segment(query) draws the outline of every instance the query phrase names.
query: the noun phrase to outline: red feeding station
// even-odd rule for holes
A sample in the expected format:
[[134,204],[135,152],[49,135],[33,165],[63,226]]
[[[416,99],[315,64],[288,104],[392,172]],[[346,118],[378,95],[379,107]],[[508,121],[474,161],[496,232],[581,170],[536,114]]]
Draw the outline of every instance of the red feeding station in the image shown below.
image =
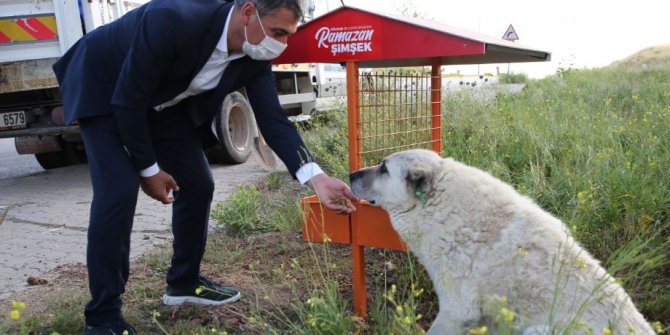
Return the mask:
[[[391,15],[344,6],[302,25],[289,40],[288,47],[273,64],[320,63],[346,63],[349,160],[350,172],[377,164],[383,157],[394,152],[414,148],[431,149],[442,155],[442,108],[441,65],[450,65],[549,61],[549,52],[524,47],[512,42],[471,32],[432,21]],[[302,226],[303,238],[307,241],[352,244],[354,312],[359,317],[367,316],[364,247],[373,247],[406,251],[405,245],[393,229],[388,214],[383,210],[365,203],[357,205],[358,210],[350,215],[338,215],[322,206],[316,196],[302,198],[304,212]],[[430,67],[430,71],[402,69],[402,67]],[[387,71],[375,72],[374,68],[385,68]]]

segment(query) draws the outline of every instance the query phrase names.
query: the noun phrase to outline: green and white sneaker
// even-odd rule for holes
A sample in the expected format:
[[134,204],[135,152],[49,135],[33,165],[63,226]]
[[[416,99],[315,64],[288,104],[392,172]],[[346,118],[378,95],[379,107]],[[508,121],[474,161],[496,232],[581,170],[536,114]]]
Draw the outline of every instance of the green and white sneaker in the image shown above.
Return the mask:
[[239,291],[235,288],[221,285],[205,277],[200,276],[199,283],[187,289],[176,289],[168,286],[166,293],[163,297],[163,303],[167,305],[180,305],[186,303],[191,303],[203,305],[222,305],[231,303],[240,299],[241,295]]

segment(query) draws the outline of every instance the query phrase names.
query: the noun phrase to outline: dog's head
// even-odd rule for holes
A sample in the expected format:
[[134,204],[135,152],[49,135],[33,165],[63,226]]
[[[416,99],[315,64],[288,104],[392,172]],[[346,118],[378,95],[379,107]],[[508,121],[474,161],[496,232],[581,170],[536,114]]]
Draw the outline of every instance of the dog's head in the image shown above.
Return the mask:
[[386,157],[379,165],[359,170],[350,174],[351,190],[359,197],[368,201],[372,204],[390,211],[395,210],[405,210],[415,205],[428,202],[433,188],[433,182],[435,175],[439,170],[440,163],[442,159],[437,153],[427,150],[416,149],[399,152]]

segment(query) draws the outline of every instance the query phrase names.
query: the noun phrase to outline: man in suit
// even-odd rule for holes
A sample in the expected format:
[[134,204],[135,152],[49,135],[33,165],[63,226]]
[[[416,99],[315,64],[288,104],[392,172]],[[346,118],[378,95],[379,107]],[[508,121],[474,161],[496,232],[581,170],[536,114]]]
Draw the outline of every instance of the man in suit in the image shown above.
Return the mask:
[[340,199],[357,200],[345,183],[322,172],[279,105],[269,61],[278,56],[286,46],[288,36],[295,32],[302,13],[299,0],[235,0],[234,4],[219,0],[154,0],[113,22],[88,33],[54,65],[64,103],[66,123],[78,122],[86,149],[93,188],[93,196],[88,234],[87,261],[91,299],[85,307],[86,326],[84,334],[135,333],[134,329],[124,321],[121,311],[121,296],[128,278],[130,237],[139,186],[148,195],[165,204],[172,204],[173,253],[163,303],[173,305],[188,302],[211,305],[220,305],[239,300],[240,294],[235,288],[222,286],[200,275],[200,264],[205,249],[208,220],[214,185],[202,144],[212,144],[211,123],[225,96],[245,86],[260,130],[294,177],[314,190],[321,198],[325,206],[342,213],[349,213],[356,209],[351,205],[341,205]]

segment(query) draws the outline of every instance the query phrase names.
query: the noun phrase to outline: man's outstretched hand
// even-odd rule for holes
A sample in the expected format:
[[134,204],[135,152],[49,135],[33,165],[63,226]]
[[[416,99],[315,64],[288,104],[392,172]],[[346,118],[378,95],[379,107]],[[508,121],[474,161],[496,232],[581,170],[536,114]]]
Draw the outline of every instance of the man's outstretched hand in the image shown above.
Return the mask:
[[343,181],[325,174],[318,174],[310,179],[307,183],[308,186],[312,188],[320,199],[321,203],[326,207],[334,211],[339,214],[349,214],[356,210],[351,201],[357,202],[361,200],[354,195],[349,187]]
[[170,204],[174,202],[174,198],[169,194],[173,191],[179,191],[179,188],[171,175],[160,169],[159,173],[150,177],[141,177],[141,187],[145,194],[156,200],[160,201],[164,204]]

